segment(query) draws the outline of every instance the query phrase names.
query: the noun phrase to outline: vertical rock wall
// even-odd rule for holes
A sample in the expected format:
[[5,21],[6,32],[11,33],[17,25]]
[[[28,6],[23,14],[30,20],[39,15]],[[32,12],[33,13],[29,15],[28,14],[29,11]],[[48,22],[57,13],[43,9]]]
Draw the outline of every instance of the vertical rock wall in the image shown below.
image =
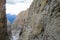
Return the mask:
[[[23,30],[22,29],[19,36],[20,36],[20,40],[60,40],[60,0],[34,0],[30,7],[28,11],[28,17],[27,17],[27,20],[26,20],[27,22],[23,22],[23,21],[19,22],[21,20],[21,18],[24,18],[25,14],[24,13],[22,17],[21,16],[17,18],[18,21],[15,22],[15,23],[18,23],[16,27],[18,27],[18,25],[20,25],[21,24],[21,22],[23,22],[23,24],[24,26],[22,26],[22,28]],[[20,18],[19,20],[18,18]],[[19,23],[20,23],[20,24]],[[25,25],[26,24],[26,25]],[[14,27],[15,27],[15,26]]]
[[25,31],[23,31],[20,37],[22,40],[60,40],[60,0],[34,0],[32,4],[29,9],[28,13],[28,17],[27,26],[25,27]]
[[[28,14],[29,14],[29,17],[28,17],[29,19],[28,19],[28,24],[30,27],[32,27],[32,32],[28,36],[31,35],[31,37],[30,38],[31,40],[60,40],[60,26],[59,25],[60,25],[60,0],[34,0],[31,6],[30,6],[30,8],[29,8],[29,13]],[[32,35],[31,34],[32,34]],[[42,34],[42,35],[41,35]]]
[[5,10],[6,12],[5,6],[6,0],[0,0],[0,40],[6,40],[7,34],[7,27],[6,22],[7,24],[6,19],[6,14]]

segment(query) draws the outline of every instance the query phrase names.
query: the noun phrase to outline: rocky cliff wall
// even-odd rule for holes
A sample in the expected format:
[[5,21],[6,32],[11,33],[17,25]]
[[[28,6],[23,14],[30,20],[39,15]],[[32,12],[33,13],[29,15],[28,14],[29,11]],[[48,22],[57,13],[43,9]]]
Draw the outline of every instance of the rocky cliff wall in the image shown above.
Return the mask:
[[23,11],[17,15],[17,16],[12,25],[14,28],[24,26],[25,24],[26,21],[27,23],[28,14],[28,10],[24,10],[26,11]]
[[[23,28],[22,29],[24,30],[21,30],[20,35],[20,40],[60,40],[60,0],[34,0],[29,9],[27,18],[29,18],[26,20],[28,21],[23,24],[25,26],[22,26]],[[23,18],[24,18],[24,17],[23,16]],[[20,23],[20,22],[19,21],[19,23]],[[25,24],[26,24],[27,25],[25,25]],[[17,27],[18,27],[18,26],[17,25]]]
[[22,40],[60,40],[60,25],[59,27],[60,23],[60,0],[34,0],[32,4],[29,9],[28,14],[28,19],[27,23],[28,21],[27,26],[25,30],[22,34],[21,36]]
[[[23,11],[20,13],[19,13],[11,26],[12,38],[13,39],[18,40],[20,36],[18,35],[21,35],[23,30],[24,29],[26,29],[24,27],[26,24],[28,16],[28,9],[24,11]],[[14,37],[13,38],[13,36],[14,36]],[[14,38],[15,37],[17,38]]]
[[8,40],[6,39],[7,37],[7,27],[6,22],[7,24],[6,20],[6,16],[5,12],[6,14],[5,10],[6,12],[5,6],[6,0],[0,0],[0,40]]

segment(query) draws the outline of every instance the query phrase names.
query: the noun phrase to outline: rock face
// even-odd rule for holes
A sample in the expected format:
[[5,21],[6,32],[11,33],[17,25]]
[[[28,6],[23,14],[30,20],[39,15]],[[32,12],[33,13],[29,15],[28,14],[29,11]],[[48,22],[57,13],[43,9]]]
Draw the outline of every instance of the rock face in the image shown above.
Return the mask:
[[18,40],[19,39],[19,35],[22,33],[25,23],[26,22],[27,22],[28,10],[24,11],[22,11],[22,12],[18,14],[20,15],[17,15],[16,19],[15,19],[13,24],[11,26],[12,32],[11,30],[12,34],[12,39],[10,40]]
[[[22,13],[23,15],[18,18],[17,17],[18,21],[16,23],[18,26],[18,23],[21,28],[20,24],[25,25],[23,26],[22,27],[20,34],[20,40],[60,40],[60,0],[34,0],[32,4],[29,9],[27,18],[28,18],[26,21],[26,22],[22,20],[25,16],[24,15],[26,15]],[[17,25],[16,27],[18,27]],[[21,15],[21,14],[20,13],[20,15]],[[22,16],[23,16],[23,17],[22,18]],[[19,18],[20,18],[21,19],[19,19]]]
[[26,23],[26,21],[28,17],[27,18],[28,14],[28,10],[24,10],[26,11],[23,11],[17,15],[16,19],[15,19],[13,24],[15,24],[15,26],[19,24],[19,26],[24,24],[25,21]]
[[0,40],[6,40],[7,36],[7,25],[6,22],[7,24],[6,19],[5,10],[5,6],[6,0],[0,0]]
[[[30,7],[29,10],[28,15],[29,13],[28,19],[29,17],[28,22],[28,26],[32,27],[32,31],[30,33],[28,36],[28,39],[26,40],[30,39],[31,40],[60,40],[59,36],[60,38],[60,25],[59,27],[60,23],[60,1],[58,0],[34,0],[34,1]],[[32,37],[29,38],[29,35]],[[26,34],[27,34],[27,33],[26,32]]]

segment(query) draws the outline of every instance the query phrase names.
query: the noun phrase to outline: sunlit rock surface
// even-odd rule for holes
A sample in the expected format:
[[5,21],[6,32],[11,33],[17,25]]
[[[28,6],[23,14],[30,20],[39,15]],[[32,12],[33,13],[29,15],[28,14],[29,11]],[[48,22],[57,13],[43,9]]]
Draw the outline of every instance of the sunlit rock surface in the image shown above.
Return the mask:
[[6,12],[5,7],[6,0],[0,0],[0,40],[8,40],[6,39],[7,37],[7,26],[6,17],[5,10]]
[[[16,17],[18,18],[15,20],[18,20],[14,22],[13,25],[14,28],[19,27],[20,27],[19,30],[20,30],[19,37],[20,35],[20,40],[60,40],[60,0],[34,0],[30,7],[28,11],[27,10],[28,14],[27,12],[28,15],[28,16],[25,15],[23,11],[23,13],[18,16],[20,17]],[[25,18],[26,20],[25,16],[27,17],[26,23],[24,20]]]

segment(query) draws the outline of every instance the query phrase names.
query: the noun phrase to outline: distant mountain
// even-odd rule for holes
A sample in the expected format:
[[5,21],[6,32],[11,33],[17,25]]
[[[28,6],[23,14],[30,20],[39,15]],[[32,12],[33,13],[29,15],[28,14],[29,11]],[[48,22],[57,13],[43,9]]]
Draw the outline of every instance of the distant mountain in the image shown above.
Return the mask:
[[6,14],[7,20],[8,20],[12,23],[16,17],[16,15]]

